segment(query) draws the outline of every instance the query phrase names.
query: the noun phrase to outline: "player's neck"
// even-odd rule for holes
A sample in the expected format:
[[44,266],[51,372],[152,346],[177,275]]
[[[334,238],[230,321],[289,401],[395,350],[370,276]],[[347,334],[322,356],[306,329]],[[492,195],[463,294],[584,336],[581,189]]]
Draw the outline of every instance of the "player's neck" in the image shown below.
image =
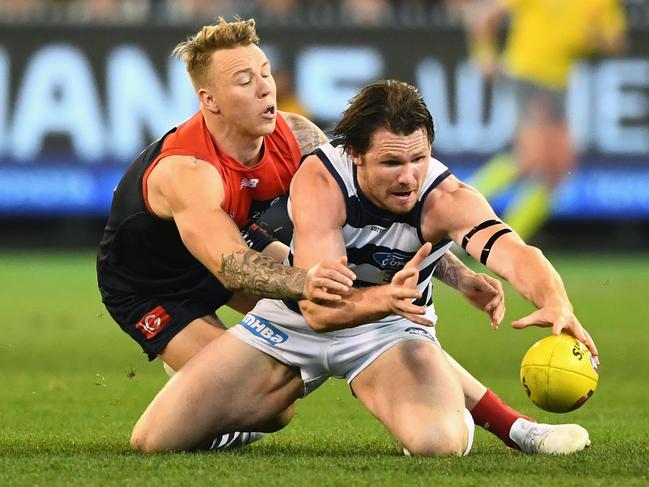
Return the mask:
[[261,150],[263,142],[263,136],[254,137],[249,134],[245,134],[233,129],[233,127],[222,124],[212,116],[204,116],[205,122],[209,132],[220,151],[225,153],[246,166],[252,166],[258,163],[261,157]]

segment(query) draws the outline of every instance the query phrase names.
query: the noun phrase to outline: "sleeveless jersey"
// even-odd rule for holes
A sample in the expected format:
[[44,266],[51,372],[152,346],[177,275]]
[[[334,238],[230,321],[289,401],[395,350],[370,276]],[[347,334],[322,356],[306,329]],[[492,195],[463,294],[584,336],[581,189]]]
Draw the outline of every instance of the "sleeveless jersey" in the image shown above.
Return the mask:
[[202,113],[198,112],[182,125],[173,129],[143,151],[130,166],[115,190],[110,214],[100,246],[97,263],[99,287],[104,299],[112,295],[178,295],[209,294],[213,292],[215,277],[186,250],[174,221],[161,219],[153,214],[146,198],[147,178],[151,171],[162,158],[174,155],[193,156],[211,164],[219,171],[226,192],[222,207],[240,228],[268,207],[272,200],[288,192],[290,181],[300,162],[300,149],[285,120],[278,114],[276,128],[272,134],[264,137],[262,158],[255,166],[247,167],[221,151],[214,142],[206,126]]
[[[428,195],[443,180],[451,174],[446,166],[439,161],[431,157],[429,168],[414,208],[408,214],[394,214],[373,204],[360,190],[356,175],[356,167],[341,145],[335,142],[319,147],[315,153],[329,173],[334,177],[344,197],[346,212],[346,220],[342,230],[348,258],[348,265],[357,275],[354,287],[364,287],[390,283],[393,277],[415,254],[425,242],[421,230],[421,220],[424,200]],[[419,305],[432,306],[432,273],[438,261],[451,248],[451,241],[445,240],[435,244],[430,255],[424,261],[420,269],[417,288],[422,292],[422,297],[414,302]],[[294,311],[300,310],[296,303],[286,300],[285,304]],[[291,242],[291,250],[288,261],[292,262],[295,243]],[[388,317],[383,320],[389,321],[395,318]]]

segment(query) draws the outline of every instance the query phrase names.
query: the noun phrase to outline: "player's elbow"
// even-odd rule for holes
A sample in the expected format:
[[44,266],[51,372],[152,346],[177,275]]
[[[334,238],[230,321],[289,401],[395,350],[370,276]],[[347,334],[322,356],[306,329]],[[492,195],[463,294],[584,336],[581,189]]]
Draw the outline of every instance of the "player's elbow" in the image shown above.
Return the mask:
[[522,254],[518,257],[524,261],[522,262],[528,262],[532,260],[541,261],[546,260],[544,255],[542,251],[538,248],[530,245],[525,245],[522,249]]

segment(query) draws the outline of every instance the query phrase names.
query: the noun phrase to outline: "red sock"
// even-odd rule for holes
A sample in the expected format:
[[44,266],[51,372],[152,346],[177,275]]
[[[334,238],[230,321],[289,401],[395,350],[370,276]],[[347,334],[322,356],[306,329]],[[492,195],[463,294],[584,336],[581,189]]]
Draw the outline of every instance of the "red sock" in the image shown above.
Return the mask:
[[470,412],[476,424],[477,424],[498,437],[508,446],[512,448],[519,449],[518,445],[510,439],[509,434],[512,425],[517,419],[522,418],[532,421],[534,420],[516,411],[506,404],[494,393],[489,388],[488,390]]

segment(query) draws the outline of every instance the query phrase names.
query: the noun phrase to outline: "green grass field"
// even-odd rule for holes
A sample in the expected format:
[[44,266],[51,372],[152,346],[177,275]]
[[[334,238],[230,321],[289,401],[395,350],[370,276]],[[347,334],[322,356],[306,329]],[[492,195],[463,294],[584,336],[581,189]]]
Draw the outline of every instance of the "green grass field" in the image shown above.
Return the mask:
[[593,447],[570,457],[531,457],[510,451],[489,434],[479,429],[470,458],[415,459],[403,457],[393,440],[350,394],[344,381],[330,381],[298,405],[296,417],[288,427],[243,450],[218,454],[170,454],[146,456],[129,451],[128,440],[133,423],[167,378],[159,362],[148,363],[138,347],[111,320],[98,299],[92,254],[4,254],[0,256],[0,485],[50,486],[59,485],[416,485],[649,485],[649,382],[648,378],[649,320],[649,257],[558,256],[555,260],[573,300],[577,314],[595,337],[602,356],[598,391],[582,409],[564,416],[541,412],[529,402],[517,380],[520,360],[528,346],[548,332],[544,330],[513,331],[507,324],[532,309],[507,288],[508,312],[500,332],[492,332],[485,318],[440,284],[436,296],[439,315],[438,335],[449,352],[512,405],[542,421],[581,423],[590,431]]

